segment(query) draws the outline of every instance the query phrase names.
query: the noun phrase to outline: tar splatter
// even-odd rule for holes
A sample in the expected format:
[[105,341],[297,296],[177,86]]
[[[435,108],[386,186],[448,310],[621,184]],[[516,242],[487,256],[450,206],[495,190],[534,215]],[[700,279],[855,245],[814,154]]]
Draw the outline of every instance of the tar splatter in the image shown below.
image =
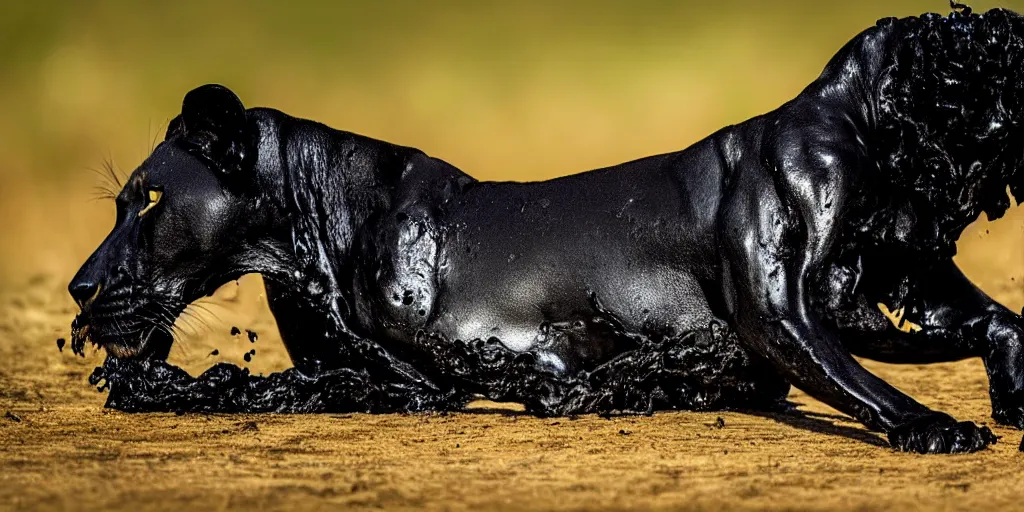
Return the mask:
[[[160,360],[122,360],[110,357],[90,376],[90,383],[109,392],[106,407],[132,412],[188,412],[375,413],[461,410],[473,397],[524,404],[528,412],[539,416],[572,416],[591,413],[606,415],[645,414],[664,409],[711,410],[776,407],[787,408],[788,384],[739,347],[734,335],[715,325],[709,329],[659,341],[643,339],[636,349],[624,353],[595,368],[572,375],[559,375],[543,368],[536,353],[511,351],[497,340],[451,341],[435,336],[423,336],[420,341],[430,346],[437,360],[430,382],[395,371],[386,358],[373,356],[383,351],[376,345],[353,351],[352,366],[308,375],[293,369],[259,377],[238,366],[221,362],[197,377]],[[246,353],[247,362],[254,351]]]
[[109,390],[106,407],[129,412],[150,412],[299,413],[386,412],[436,410],[448,407],[452,396],[439,393],[410,393],[400,385],[377,382],[364,371],[345,369],[323,372],[313,377],[307,376],[293,368],[264,377],[252,375],[248,370],[228,363],[219,363],[197,377],[193,377],[179,368],[159,360],[124,360],[108,357],[103,367],[95,369],[89,381],[101,390]]
[[60,352],[62,352],[66,342],[65,338],[58,338],[56,341],[57,346]]
[[233,326],[230,331],[230,334],[233,336],[239,335],[241,332],[239,328],[235,326]]
[[258,338],[258,334],[255,332],[247,329],[245,332],[246,332],[248,338],[251,343],[255,343],[256,342]]
[[214,349],[209,355],[210,356],[215,356],[219,355],[219,351],[218,349]]

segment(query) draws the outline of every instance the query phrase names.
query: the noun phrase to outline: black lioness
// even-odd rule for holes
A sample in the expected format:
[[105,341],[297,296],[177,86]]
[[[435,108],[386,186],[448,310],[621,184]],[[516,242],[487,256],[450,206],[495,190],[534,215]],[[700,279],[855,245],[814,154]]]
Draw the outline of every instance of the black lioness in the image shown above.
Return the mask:
[[767,367],[738,377],[783,382],[765,402],[786,395],[786,381],[887,435],[894,447],[921,452],[977,451],[996,440],[989,430],[931,410],[865,370],[850,354],[897,363],[926,363],[982,356],[989,375],[995,420],[1024,427],[1024,321],[974,287],[951,261],[959,233],[982,212],[997,218],[1010,206],[1007,188],[1019,199],[1024,193],[1024,19],[1006,10],[986,13],[883,20],[848,43],[804,92],[775,111],[715,133],[687,149],[541,183],[483,182],[415,149],[373,140],[263,108],[246,109],[229,89],[209,84],[188,93],[164,140],[133,174],[117,198],[117,225],[68,287],[83,310],[75,322],[80,333],[120,357],[167,354],[168,328],[187,303],[248,272],[264,274],[271,306],[292,359],[305,371],[343,366],[345,340],[372,339],[385,349],[396,370],[412,379],[443,380],[432,360],[437,351],[424,341],[494,339],[510,351],[534,353],[536,366],[559,375],[588,370],[635,348],[638,339],[663,339],[718,323],[736,334],[738,346],[720,345],[748,357],[745,368]]

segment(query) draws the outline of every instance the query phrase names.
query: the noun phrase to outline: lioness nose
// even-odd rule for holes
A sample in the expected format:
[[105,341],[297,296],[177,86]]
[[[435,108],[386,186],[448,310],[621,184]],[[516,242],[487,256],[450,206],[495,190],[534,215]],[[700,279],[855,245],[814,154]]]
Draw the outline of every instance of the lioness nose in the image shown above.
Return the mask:
[[99,293],[101,287],[99,283],[82,280],[84,281],[75,280],[70,284],[68,289],[70,294],[80,308],[85,308],[94,300]]

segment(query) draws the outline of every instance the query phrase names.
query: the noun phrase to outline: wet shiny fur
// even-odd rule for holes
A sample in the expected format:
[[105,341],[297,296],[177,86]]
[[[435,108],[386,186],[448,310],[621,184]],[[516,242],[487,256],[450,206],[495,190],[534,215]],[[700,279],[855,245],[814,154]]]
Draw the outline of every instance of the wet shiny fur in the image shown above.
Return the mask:
[[[302,375],[332,375],[342,389],[382,389],[379,401],[348,407],[373,411],[457,407],[474,394],[523,402],[535,413],[558,414],[604,410],[639,412],[668,408],[775,408],[791,384],[886,435],[896,449],[926,453],[976,451],[996,441],[990,430],[929,409],[865,370],[852,355],[900,363],[923,363],[982,357],[989,375],[995,420],[1024,427],[1024,321],[973,286],[951,261],[959,233],[983,211],[996,218],[1011,205],[1006,190],[1023,195],[1024,20],[1004,9],[980,15],[964,12],[881,21],[849,42],[797,98],[762,116],[723,129],[684,150],[543,182],[483,182],[420,151],[336,130],[265,108],[247,109],[224,87],[208,85],[189,92],[164,141],[135,172],[118,199],[119,223],[69,286],[84,310],[75,321],[75,348],[90,338],[118,356],[165,357],[170,343],[169,326],[187,303],[248,272],[263,273],[271,307],[291,357]],[[149,370],[175,382],[158,393],[195,390],[226,381],[231,369],[217,369],[198,382],[153,365]],[[132,402],[130,385],[117,394],[129,410],[156,410],[167,401]],[[921,329],[903,332],[882,314],[880,303]],[[264,392],[259,410],[324,410],[314,406],[274,407]],[[139,217],[153,188],[163,191],[162,202]],[[106,377],[121,375],[129,363],[109,363]]]

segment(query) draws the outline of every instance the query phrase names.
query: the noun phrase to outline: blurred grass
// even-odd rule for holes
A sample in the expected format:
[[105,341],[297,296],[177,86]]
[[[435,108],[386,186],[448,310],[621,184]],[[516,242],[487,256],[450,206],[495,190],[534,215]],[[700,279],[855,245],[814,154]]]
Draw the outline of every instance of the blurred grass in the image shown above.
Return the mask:
[[[24,282],[40,272],[65,280],[96,245],[113,220],[112,205],[88,200],[100,178],[87,171],[111,157],[126,173],[142,159],[180,105],[182,94],[201,83],[220,82],[232,87],[249,106],[271,106],[337,127],[424,149],[483,179],[543,179],[684,147],[721,126],[770,110],[799,92],[843,43],[881,17],[949,11],[945,1],[752,1],[682,2],[657,0],[568,2],[357,2],[183,1],[169,3],[117,1],[7,1],[0,5],[0,286]],[[1023,9],[1024,0],[973,3],[977,10],[998,6]]]

